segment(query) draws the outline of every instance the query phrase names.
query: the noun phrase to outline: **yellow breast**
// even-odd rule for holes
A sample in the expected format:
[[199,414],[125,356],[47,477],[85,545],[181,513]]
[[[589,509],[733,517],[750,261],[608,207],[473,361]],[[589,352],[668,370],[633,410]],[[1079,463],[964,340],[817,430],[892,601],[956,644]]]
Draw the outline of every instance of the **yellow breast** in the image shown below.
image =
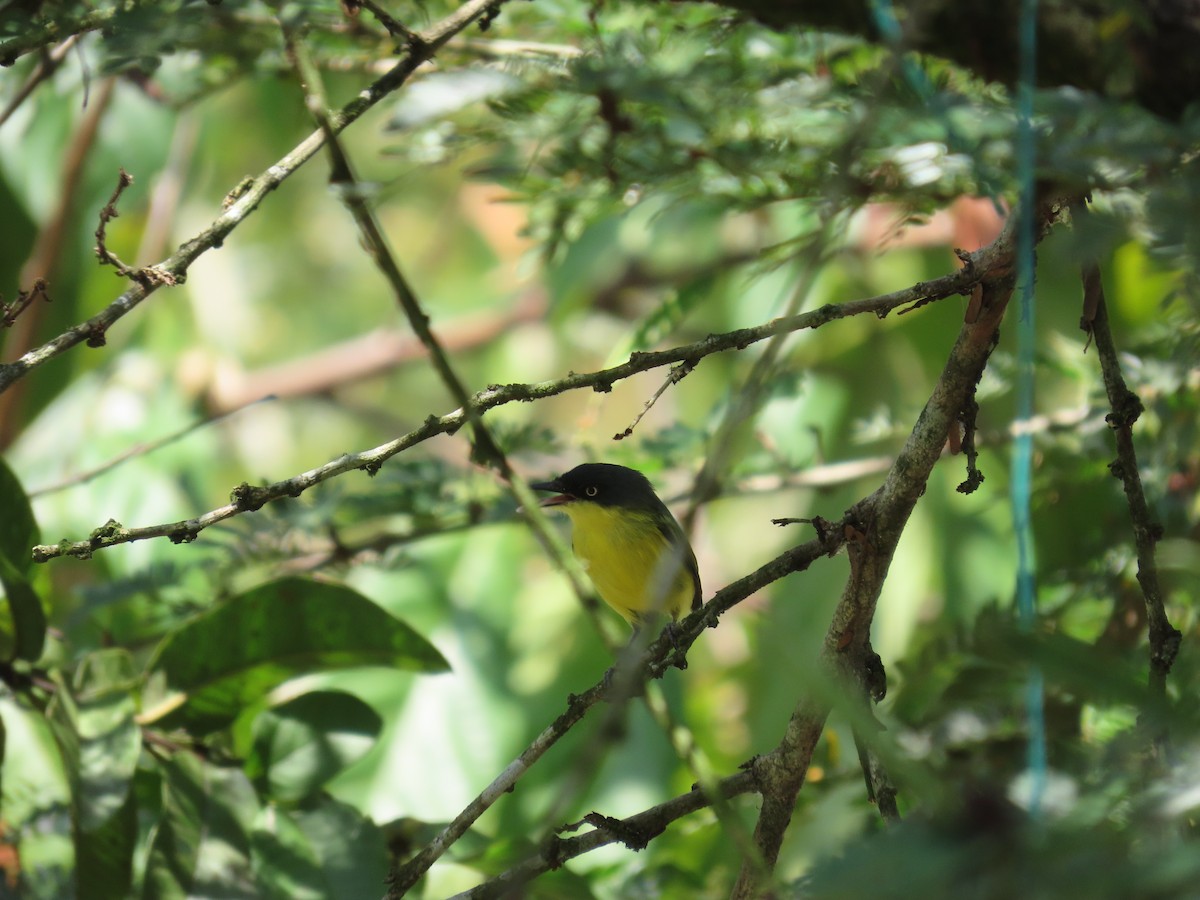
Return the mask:
[[636,624],[648,614],[659,613],[678,619],[689,611],[695,587],[688,566],[687,548],[671,543],[647,514],[588,503],[573,503],[562,507],[572,520],[573,546],[576,554],[584,564],[602,599],[629,622]]

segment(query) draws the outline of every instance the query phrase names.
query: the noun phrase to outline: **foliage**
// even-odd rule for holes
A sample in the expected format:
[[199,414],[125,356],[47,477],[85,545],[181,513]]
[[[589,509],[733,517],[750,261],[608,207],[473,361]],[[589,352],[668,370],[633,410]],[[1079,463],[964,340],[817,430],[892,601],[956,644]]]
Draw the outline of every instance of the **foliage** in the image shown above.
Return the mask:
[[[654,807],[775,748],[790,718],[810,700],[830,708],[774,872],[779,895],[1180,896],[1196,874],[1196,598],[1200,588],[1196,286],[1199,117],[1166,120],[1126,100],[1045,83],[1035,94],[1036,173],[1018,170],[1012,92],[978,71],[848,34],[769,26],[721,5],[545,0],[490,10],[340,134],[357,181],[330,186],[323,153],[298,167],[175,285],[157,285],[92,347],[75,346],[0,388],[0,748],[0,897],[358,897],[383,895],[387,879],[601,678],[611,659],[562,576],[526,530],[503,478],[477,464],[470,424],[427,438],[420,430],[461,404],[416,344],[341,201],[365,196],[459,376],[472,392],[514,382],[545,389],[536,402],[500,404],[482,419],[517,474],[543,478],[586,457],[636,466],[689,517],[707,597],[812,536],[810,525],[773,526],[771,518],[837,518],[876,489],[919,418],[962,324],[966,302],[950,298],[884,317],[858,315],[688,360],[649,409],[668,372],[658,365],[590,391],[553,390],[563,379],[785,316],[929,282],[955,270],[950,247],[991,242],[1023,176],[1091,204],[1062,214],[1038,247],[1035,515],[1040,627],[1023,632],[1012,613],[1015,545],[1008,505],[1016,304],[975,393],[982,487],[965,496],[961,456],[936,466],[890,564],[871,638],[889,682],[874,723],[817,660],[850,568],[839,554],[750,594],[690,648],[687,671],[668,671],[659,700],[594,706],[451,846],[416,890],[432,898],[475,887],[591,826],[564,827],[594,810],[617,819]],[[382,5],[414,32],[435,29],[456,3],[128,2],[0,5],[0,55],[16,54],[0,77],[0,198],[3,367],[138,288],[93,260],[97,221],[122,168],[135,175],[103,240],[131,266],[151,266],[236,206],[247,173],[266,172],[315,130],[287,34],[320,72],[331,108],[349,108],[420,44],[371,10]],[[740,796],[672,822],[639,852],[601,847],[524,886],[529,897],[725,897],[742,869],[757,805]],[[1146,614],[1096,351],[1079,329],[1080,263],[1099,261],[1126,380],[1145,406],[1134,432],[1142,481],[1163,534],[1156,557],[1169,615],[1185,641],[1164,693],[1147,684]],[[236,485],[234,513],[210,526],[34,566],[29,548],[220,511]],[[376,446],[387,453],[258,508],[237,498]],[[1044,680],[1049,762],[1037,812],[1026,700],[1032,672]],[[888,771],[905,821],[884,828],[864,789],[856,742]],[[8,315],[40,276],[50,297]],[[716,490],[694,506],[696,473],[714,474]]]

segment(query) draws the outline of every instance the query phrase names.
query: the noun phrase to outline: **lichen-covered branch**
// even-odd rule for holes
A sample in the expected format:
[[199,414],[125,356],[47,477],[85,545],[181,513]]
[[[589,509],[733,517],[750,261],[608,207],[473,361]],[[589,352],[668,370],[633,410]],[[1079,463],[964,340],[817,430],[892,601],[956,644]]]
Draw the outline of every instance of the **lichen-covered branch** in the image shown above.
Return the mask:
[[[929,299],[940,299],[968,291],[1003,258],[1002,249],[1007,246],[1006,233],[997,242],[970,256],[971,264],[950,274],[894,292],[839,304],[830,304],[802,314],[775,319],[762,325],[708,336],[700,341],[665,350],[633,353],[625,363],[590,373],[573,373],[559,380],[491,386],[473,395],[469,406],[480,414],[511,402],[530,402],[574,390],[589,388],[598,392],[609,392],[616,383],[638,373],[687,361],[693,365],[708,355],[746,347],[780,333],[820,327],[837,320],[867,313],[883,317],[898,308]],[[178,542],[191,542],[206,528],[244,512],[253,511],[274,500],[299,496],[314,485],[356,469],[373,473],[390,457],[439,434],[453,434],[468,421],[463,407],[441,416],[430,415],[419,428],[373,449],[347,455],[299,475],[261,487],[244,484],[234,489],[230,503],[191,519],[130,529],[112,520],[83,540],[33,547],[34,562],[44,562],[61,556],[90,557],[94,551],[119,544],[161,537]]]
[[[510,896],[523,885],[548,871],[561,867],[566,861],[610,844],[620,843],[632,850],[640,850],[672,823],[685,816],[711,805],[709,797],[697,787],[687,793],[618,821],[592,813],[578,825],[591,825],[592,830],[580,835],[567,838],[557,837],[548,842],[537,854],[484,883],[457,896],[466,900],[488,900]],[[721,780],[718,786],[720,796],[725,800],[757,790],[752,773],[744,770]]]

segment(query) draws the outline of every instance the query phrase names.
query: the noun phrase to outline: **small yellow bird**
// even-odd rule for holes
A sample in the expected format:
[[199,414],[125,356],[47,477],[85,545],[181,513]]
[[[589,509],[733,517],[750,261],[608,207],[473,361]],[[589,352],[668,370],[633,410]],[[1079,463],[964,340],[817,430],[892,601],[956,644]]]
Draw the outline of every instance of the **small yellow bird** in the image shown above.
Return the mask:
[[577,467],[551,481],[530,484],[533,489],[557,493],[540,505],[565,511],[572,523],[574,552],[583,563],[602,599],[637,629],[647,619],[666,615],[675,621],[702,605],[702,591],[696,558],[684,532],[644,475],[630,468],[612,464],[588,463]]

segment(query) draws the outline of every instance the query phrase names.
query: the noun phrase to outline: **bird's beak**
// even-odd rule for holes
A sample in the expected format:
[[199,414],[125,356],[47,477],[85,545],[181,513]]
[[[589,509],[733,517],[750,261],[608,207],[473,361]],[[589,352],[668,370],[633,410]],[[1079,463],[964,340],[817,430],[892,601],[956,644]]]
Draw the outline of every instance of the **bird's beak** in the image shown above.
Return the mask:
[[560,479],[555,479],[551,481],[536,483],[530,483],[530,487],[535,490],[556,492],[557,496],[550,497],[540,503],[540,507],[550,507],[565,504],[574,501],[576,498],[566,492],[565,487]]

